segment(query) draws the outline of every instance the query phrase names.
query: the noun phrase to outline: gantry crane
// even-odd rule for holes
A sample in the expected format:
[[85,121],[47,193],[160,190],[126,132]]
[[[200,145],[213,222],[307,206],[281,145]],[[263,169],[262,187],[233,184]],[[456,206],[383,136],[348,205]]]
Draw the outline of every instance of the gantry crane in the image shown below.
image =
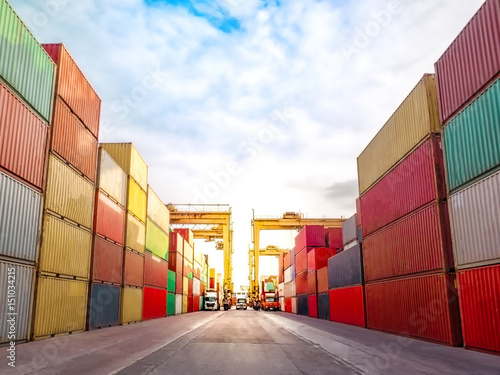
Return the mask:
[[[252,221],[252,237],[253,249],[249,250],[250,283],[249,294],[253,300],[257,300],[259,296],[259,257],[262,250],[259,248],[260,244],[260,230],[296,230],[308,225],[322,225],[326,228],[340,228],[345,219],[341,218],[304,218],[302,213],[286,212],[283,216],[274,218],[264,217],[259,218],[254,215]],[[264,255],[272,251],[264,250]]]
[[224,280],[223,289],[226,297],[231,297],[234,288],[232,278],[232,274],[233,270],[232,265],[233,243],[232,239],[233,235],[231,216],[231,208],[229,205],[211,204],[200,205],[182,204],[170,204],[166,204],[170,211],[170,224],[174,227],[188,227],[193,231],[194,239],[205,239],[205,241],[215,241],[222,238],[222,242],[216,242],[216,246],[217,250],[223,250],[224,254]]

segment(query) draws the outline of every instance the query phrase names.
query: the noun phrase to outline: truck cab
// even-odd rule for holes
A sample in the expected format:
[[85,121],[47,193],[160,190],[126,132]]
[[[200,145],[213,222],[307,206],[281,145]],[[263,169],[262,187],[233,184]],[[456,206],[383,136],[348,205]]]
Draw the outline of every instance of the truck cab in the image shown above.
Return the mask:
[[267,311],[271,310],[278,311],[280,310],[280,305],[278,296],[274,293],[263,293],[261,300],[262,309]]
[[213,291],[214,292],[206,292],[205,295],[205,310],[220,310],[220,305],[217,296],[217,292]]
[[236,301],[236,308],[237,310],[242,309],[247,310],[247,303],[246,298],[238,297]]

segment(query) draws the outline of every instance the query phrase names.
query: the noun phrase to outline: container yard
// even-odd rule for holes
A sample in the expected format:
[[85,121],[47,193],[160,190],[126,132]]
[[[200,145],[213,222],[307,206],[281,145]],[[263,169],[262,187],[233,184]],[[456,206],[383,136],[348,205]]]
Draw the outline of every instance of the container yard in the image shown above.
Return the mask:
[[[128,116],[138,122],[131,132],[121,129],[128,120],[115,116],[122,123],[111,126],[103,119],[117,107],[102,90],[110,82],[93,79],[92,63],[77,44],[41,39],[44,29],[30,27],[19,1],[0,0],[0,327],[0,374],[184,374],[188,373],[335,374],[498,374],[500,367],[500,87],[500,0],[486,0],[434,61],[434,71],[420,71],[417,80],[408,83],[403,100],[381,121],[375,121],[373,137],[358,146],[359,153],[344,164],[355,175],[353,195],[329,194],[329,200],[347,201],[348,210],[319,215],[282,211],[278,196],[275,207],[267,201],[247,217],[237,205],[255,198],[241,191],[240,201],[223,204],[224,182],[238,184],[237,164],[228,163],[225,171],[209,174],[212,179],[190,204],[178,204],[172,189],[191,190],[192,177],[178,169],[182,163],[195,175],[187,153],[192,148],[176,137],[185,158],[171,157],[168,170],[160,160],[171,152],[162,137],[146,142],[146,111],[162,117],[145,99],[127,104]],[[293,171],[314,192],[312,172],[298,167]],[[337,175],[341,171],[322,163],[322,171]],[[300,207],[301,199],[287,202],[288,207]],[[282,233],[288,245],[274,244]],[[279,216],[259,216],[264,208]],[[194,131],[191,142],[201,149]],[[211,196],[207,191],[215,186],[219,191]],[[259,158],[266,152],[256,148]],[[315,193],[315,200],[327,199]]]

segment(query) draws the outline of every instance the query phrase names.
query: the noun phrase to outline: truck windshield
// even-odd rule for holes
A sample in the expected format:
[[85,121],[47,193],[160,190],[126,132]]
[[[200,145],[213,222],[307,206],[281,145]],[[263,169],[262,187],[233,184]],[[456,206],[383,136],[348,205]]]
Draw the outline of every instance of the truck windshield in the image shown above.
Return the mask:
[[215,302],[216,298],[213,296],[208,296],[207,298],[206,296],[206,301],[209,302]]
[[237,303],[245,304],[246,303],[246,299],[239,299],[238,298]]
[[266,297],[266,302],[275,302],[275,297]]

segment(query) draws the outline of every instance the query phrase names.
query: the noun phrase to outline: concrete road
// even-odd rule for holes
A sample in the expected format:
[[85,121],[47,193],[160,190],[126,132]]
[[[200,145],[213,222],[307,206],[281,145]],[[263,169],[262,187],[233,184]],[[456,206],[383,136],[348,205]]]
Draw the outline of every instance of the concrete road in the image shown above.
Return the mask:
[[62,374],[79,375],[118,374],[122,375],[143,374],[157,375],[196,374],[376,374],[465,374],[486,375],[500,373],[500,356],[491,355],[414,340],[330,322],[278,312],[232,311],[224,312],[201,312],[153,320],[128,326],[117,327],[17,345],[15,369],[8,368],[4,354],[0,359],[0,374]]

